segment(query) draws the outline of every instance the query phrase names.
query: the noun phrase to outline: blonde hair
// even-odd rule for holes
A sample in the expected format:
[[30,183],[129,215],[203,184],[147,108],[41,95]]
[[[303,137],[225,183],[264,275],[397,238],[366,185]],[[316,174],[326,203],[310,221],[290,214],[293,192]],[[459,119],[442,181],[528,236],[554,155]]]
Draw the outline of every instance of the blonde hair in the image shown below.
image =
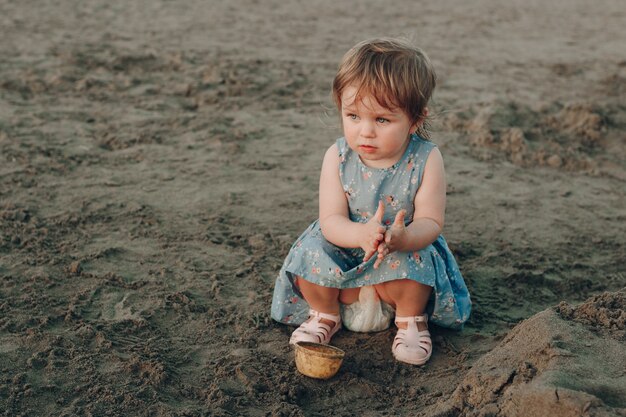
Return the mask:
[[[389,109],[401,109],[409,118],[412,124],[426,120],[425,110],[436,85],[436,74],[428,57],[422,50],[401,39],[381,38],[363,41],[357,44],[345,54],[340,64],[332,86],[332,94],[335,104],[341,113],[341,99],[344,89],[351,85],[357,88],[355,101],[361,100],[364,95],[371,95],[382,106]],[[420,136],[428,137],[428,132],[422,122],[416,131]]]

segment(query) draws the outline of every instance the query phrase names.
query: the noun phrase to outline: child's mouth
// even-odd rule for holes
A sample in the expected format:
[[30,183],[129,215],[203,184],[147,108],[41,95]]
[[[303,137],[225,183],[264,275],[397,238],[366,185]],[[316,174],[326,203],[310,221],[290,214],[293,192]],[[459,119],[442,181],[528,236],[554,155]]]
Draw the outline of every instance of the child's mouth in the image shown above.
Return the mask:
[[359,148],[361,150],[364,152],[369,153],[375,152],[377,148],[373,146],[365,145],[360,145]]

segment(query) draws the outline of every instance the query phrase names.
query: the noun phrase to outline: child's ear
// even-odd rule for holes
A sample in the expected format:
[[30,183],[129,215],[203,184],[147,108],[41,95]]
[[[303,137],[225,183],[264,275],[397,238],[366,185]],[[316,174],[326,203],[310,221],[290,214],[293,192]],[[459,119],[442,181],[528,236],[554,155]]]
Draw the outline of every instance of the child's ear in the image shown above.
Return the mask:
[[429,112],[427,107],[425,107],[422,113],[422,115],[418,120],[418,121],[414,123],[411,129],[411,131],[417,133],[418,129],[424,124],[425,120],[427,117]]

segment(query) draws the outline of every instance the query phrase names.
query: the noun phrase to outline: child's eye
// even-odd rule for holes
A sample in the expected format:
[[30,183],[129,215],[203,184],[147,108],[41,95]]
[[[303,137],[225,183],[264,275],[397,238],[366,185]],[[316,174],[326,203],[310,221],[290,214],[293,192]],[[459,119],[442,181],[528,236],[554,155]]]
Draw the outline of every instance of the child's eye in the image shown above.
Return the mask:
[[347,117],[351,119],[351,120],[355,120],[359,117],[357,115],[353,114],[347,114]]
[[383,124],[381,123],[385,123],[389,122],[389,120],[381,117],[380,117],[376,119],[377,122]]

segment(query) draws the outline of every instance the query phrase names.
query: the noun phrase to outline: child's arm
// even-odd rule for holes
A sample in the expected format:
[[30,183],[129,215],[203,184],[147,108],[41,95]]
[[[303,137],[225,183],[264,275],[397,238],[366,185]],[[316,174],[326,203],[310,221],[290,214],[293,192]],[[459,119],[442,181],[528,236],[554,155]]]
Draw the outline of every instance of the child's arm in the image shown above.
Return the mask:
[[384,237],[385,229],[381,224],[385,206],[380,202],[376,213],[369,222],[365,224],[351,221],[348,216],[349,209],[347,200],[339,176],[339,166],[340,160],[336,143],[326,151],[321,171],[319,193],[319,214],[322,233],[327,240],[337,246],[345,248],[362,248],[366,253],[364,260],[365,262],[375,254],[379,243]]
[[404,224],[405,210],[401,210],[397,215],[393,224],[385,234],[385,243],[378,245],[378,257],[375,267],[379,265],[383,258],[389,253],[395,251],[407,252],[420,250],[435,241],[442,231],[444,223],[446,199],[446,186],[444,164],[439,148],[434,148],[428,158],[424,170],[422,182],[416,194],[414,201],[415,210],[412,223],[405,228]]

